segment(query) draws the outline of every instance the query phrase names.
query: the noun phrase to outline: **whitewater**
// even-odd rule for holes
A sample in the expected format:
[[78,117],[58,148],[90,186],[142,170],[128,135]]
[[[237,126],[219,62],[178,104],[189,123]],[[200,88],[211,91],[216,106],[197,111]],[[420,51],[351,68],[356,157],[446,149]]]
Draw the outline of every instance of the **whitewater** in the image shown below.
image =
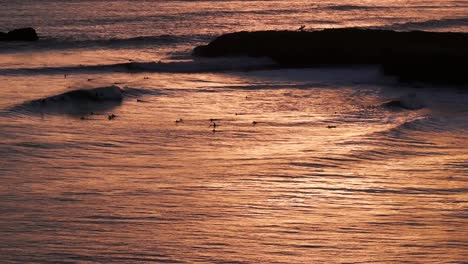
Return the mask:
[[464,263],[468,258],[468,132],[468,95],[466,87],[403,82],[383,74],[378,66],[283,69],[267,58],[194,58],[191,53],[195,46],[206,44],[221,34],[244,30],[308,30],[343,27],[360,27],[381,29],[468,32],[468,4],[464,1],[443,0],[381,1],[255,1],[43,0],[0,1],[0,32],[23,27],[35,27],[41,39],[33,43],[0,43],[0,258],[2,263]]

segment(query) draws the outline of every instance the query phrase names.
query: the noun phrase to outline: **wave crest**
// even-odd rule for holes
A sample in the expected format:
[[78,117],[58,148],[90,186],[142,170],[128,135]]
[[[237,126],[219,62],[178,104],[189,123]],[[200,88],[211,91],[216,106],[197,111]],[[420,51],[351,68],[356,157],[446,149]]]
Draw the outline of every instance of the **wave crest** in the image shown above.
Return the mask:
[[438,19],[422,21],[409,22],[403,23],[399,23],[388,26],[385,28],[391,29],[400,30],[433,29],[447,28],[454,27],[468,27],[468,17],[463,18],[456,18]]
[[0,69],[0,75],[5,74],[65,74],[77,72],[81,73],[121,72],[138,72],[183,73],[223,72],[228,71],[245,71],[267,69],[275,68],[275,64],[270,58],[219,58],[213,59],[204,59],[181,61],[157,62],[133,62],[112,64],[96,65],[86,65],[54,67],[26,68],[20,68]]
[[368,10],[381,9],[386,7],[374,6],[369,6],[351,5],[330,5],[332,6],[327,6],[326,9],[337,11],[345,11],[364,10]]
[[125,90],[117,86],[113,85],[112,86],[92,88],[90,89],[79,89],[66,92],[60,94],[25,102],[21,104],[14,106],[6,110],[11,114],[56,114],[79,115],[87,113],[108,111],[113,108],[119,106],[124,98]]

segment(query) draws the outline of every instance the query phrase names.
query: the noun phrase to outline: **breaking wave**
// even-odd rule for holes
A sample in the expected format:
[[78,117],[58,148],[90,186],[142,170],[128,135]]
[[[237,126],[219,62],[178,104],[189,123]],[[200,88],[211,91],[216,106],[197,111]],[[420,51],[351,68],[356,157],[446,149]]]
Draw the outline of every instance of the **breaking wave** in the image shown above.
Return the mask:
[[75,39],[71,37],[63,39],[59,39],[54,37],[42,36],[40,42],[30,43],[0,43],[0,53],[16,52],[34,50],[34,51],[53,50],[85,49],[96,48],[132,48],[153,47],[157,46],[160,47],[183,44],[203,43],[208,41],[215,37],[214,35],[206,34],[182,35],[169,35],[152,36],[141,36],[130,38],[91,39]]
[[116,107],[121,105],[123,100],[127,98],[134,98],[146,95],[155,95],[159,92],[140,88],[130,88],[128,87],[122,88],[113,84],[112,86],[100,87],[88,89],[77,89],[69,91],[63,93],[25,102],[14,106],[6,110],[6,113],[11,115],[58,114],[63,114],[75,116],[79,116],[89,114],[104,113]]
[[433,20],[419,21],[403,23],[393,24],[385,27],[389,29],[400,30],[414,30],[418,29],[422,30],[429,29],[437,29],[453,27],[468,27],[468,17],[463,18],[457,18],[437,19]]

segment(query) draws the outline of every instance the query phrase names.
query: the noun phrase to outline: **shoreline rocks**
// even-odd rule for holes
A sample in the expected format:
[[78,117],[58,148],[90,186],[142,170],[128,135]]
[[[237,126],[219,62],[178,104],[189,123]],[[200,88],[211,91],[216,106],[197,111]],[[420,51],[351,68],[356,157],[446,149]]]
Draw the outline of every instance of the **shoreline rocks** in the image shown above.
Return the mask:
[[39,38],[35,29],[31,28],[21,28],[19,29],[15,29],[6,33],[0,32],[0,41],[37,41]]
[[206,57],[236,56],[269,57],[283,67],[315,67],[372,64],[381,65],[383,74],[396,76],[403,81],[418,81],[434,83],[463,84],[468,82],[468,33],[422,32],[424,31],[400,32],[388,30],[381,30],[351,28],[329,29],[317,31],[273,31],[239,32],[222,35],[206,45],[197,47],[193,50],[193,56]]

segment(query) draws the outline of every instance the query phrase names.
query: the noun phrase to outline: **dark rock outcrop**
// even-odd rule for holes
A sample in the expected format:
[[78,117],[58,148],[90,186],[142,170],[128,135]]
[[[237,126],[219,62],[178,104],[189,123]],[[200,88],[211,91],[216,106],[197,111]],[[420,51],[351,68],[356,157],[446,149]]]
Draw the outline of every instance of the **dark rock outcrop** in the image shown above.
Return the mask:
[[21,29],[17,29],[10,31],[7,33],[0,32],[0,41],[37,41],[39,38],[34,28],[21,28]]
[[207,45],[196,47],[193,52],[194,56],[210,57],[229,56],[239,56],[270,57],[283,67],[307,67],[360,64],[376,64],[381,65],[384,73],[397,76],[406,81],[425,81],[435,83],[468,83],[468,33],[449,33],[416,31],[410,32],[399,32],[387,30],[379,30],[348,28],[341,29],[330,29],[306,32],[302,31],[273,31],[239,32],[223,35],[217,38]]

